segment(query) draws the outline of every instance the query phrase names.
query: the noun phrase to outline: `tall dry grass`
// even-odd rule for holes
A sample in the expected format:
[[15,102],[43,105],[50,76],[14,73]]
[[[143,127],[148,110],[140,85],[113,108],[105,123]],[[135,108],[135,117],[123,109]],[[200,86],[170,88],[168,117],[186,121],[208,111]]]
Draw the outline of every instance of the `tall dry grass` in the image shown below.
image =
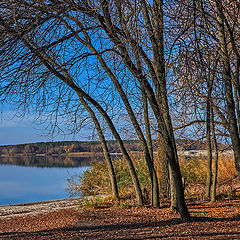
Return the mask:
[[[76,195],[80,192],[86,195],[100,195],[111,194],[111,186],[107,168],[105,162],[93,162],[90,169],[85,172],[82,178],[69,179],[68,192],[73,195]],[[205,188],[207,161],[207,157],[195,157],[190,159],[186,159],[182,156],[180,156],[179,161],[183,178],[185,182],[185,192],[186,198],[192,198],[203,199]],[[233,157],[231,154],[219,154],[218,170],[217,193],[218,197],[235,197],[237,188],[239,185],[239,181],[235,178],[236,174]],[[126,162],[120,158],[114,161],[114,166],[116,174],[119,190],[121,197],[134,196],[134,190]],[[132,157],[142,189],[145,188],[149,193],[151,192],[149,174],[144,159],[135,155],[132,156]]]
[[[205,189],[205,182],[207,171],[207,156],[201,157],[195,157],[191,159],[185,159],[184,157],[180,157],[179,160],[182,173],[185,183],[186,197],[190,197],[203,198]],[[230,153],[224,154],[226,153],[219,153],[218,166],[217,189],[217,197],[235,197],[237,193],[236,190],[240,184],[236,177],[236,171],[234,163],[233,155]]]

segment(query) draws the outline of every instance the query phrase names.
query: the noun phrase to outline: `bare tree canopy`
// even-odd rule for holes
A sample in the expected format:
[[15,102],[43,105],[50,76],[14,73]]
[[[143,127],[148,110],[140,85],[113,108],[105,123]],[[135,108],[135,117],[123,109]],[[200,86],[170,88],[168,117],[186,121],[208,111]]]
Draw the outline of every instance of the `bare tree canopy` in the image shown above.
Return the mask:
[[183,218],[190,217],[185,203],[181,172],[179,166],[174,131],[178,134],[182,128],[186,135],[196,139],[207,137],[209,144],[212,136],[216,144],[215,136],[225,136],[231,139],[234,151],[236,169],[240,173],[240,151],[239,126],[240,119],[239,100],[239,70],[240,66],[239,49],[239,5],[237,1],[167,1],[155,0],[151,1],[139,0],[134,1],[128,0],[99,0],[93,1],[79,0],[35,0],[0,1],[0,70],[1,78],[0,93],[2,102],[9,101],[13,102],[20,112],[29,111],[52,116],[53,126],[57,123],[60,116],[78,129],[79,123],[89,114],[93,123],[104,146],[103,128],[108,130],[115,138],[129,166],[139,203],[143,204],[141,189],[131,159],[122,142],[119,125],[127,123],[127,132],[135,134],[141,143],[152,184],[152,204],[159,207],[159,189],[153,157],[151,131],[154,129],[164,149],[164,161],[168,164],[174,185],[178,210]]

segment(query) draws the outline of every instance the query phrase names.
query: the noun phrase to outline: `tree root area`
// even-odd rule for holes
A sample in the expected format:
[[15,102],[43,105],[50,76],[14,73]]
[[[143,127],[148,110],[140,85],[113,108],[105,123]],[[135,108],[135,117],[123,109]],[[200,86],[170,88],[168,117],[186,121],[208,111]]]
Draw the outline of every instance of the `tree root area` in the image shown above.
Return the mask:
[[163,205],[161,209],[156,209],[149,207],[136,207],[128,209],[123,209],[115,207],[100,209],[82,209],[70,208],[34,214],[29,214],[18,216],[10,216],[6,218],[0,218],[0,239],[44,239],[48,240],[53,239],[145,239],[240,239],[240,200],[224,200],[213,203],[200,201],[192,202],[187,202],[192,218],[187,220],[181,220],[178,214],[170,211],[168,207]]

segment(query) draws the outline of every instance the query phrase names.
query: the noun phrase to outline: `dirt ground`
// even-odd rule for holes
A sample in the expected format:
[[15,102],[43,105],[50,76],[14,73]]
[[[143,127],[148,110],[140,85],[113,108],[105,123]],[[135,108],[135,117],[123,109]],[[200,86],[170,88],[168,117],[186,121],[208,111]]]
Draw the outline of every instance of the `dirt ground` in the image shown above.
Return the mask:
[[136,207],[128,209],[114,208],[96,209],[98,210],[81,209],[71,206],[56,210],[55,209],[44,212],[29,213],[17,215],[11,214],[0,217],[0,239],[9,239],[13,240],[22,239],[36,239],[40,240],[61,239],[153,239],[240,239],[240,200],[222,200],[215,203],[203,202],[187,202],[192,219],[185,221],[181,220],[178,214],[169,211],[168,207],[163,205],[161,209],[156,209],[148,207]]

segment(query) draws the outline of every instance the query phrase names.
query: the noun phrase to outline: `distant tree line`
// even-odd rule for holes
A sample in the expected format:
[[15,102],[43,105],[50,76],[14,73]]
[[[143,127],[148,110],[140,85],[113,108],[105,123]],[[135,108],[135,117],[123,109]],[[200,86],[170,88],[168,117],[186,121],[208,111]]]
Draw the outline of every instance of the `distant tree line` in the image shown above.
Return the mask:
[[[11,145],[0,146],[0,155],[29,154],[62,154],[74,152],[87,152],[102,153],[103,151],[100,141],[60,141],[58,142],[43,142],[23,144]],[[201,150],[206,148],[206,142],[202,141],[203,142],[197,142],[193,140],[189,139],[177,139],[176,142],[178,150]],[[128,151],[138,152],[142,152],[141,143],[137,140],[127,140],[129,141],[124,141],[124,145]],[[107,141],[108,148],[110,153],[120,153],[120,150],[116,141]],[[153,151],[157,153],[158,147],[157,142],[153,142]]]

